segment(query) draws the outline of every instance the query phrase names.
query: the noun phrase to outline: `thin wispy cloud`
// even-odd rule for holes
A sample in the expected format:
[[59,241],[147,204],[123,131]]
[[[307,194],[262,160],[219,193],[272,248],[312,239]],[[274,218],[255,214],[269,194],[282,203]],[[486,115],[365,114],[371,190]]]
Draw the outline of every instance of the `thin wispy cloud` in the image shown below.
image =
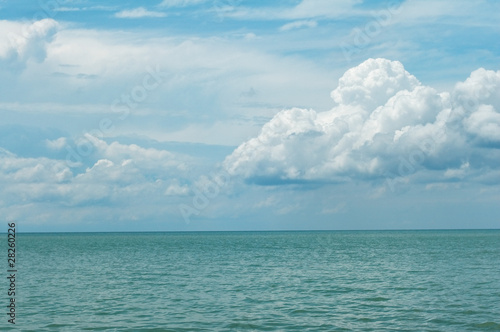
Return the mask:
[[61,7],[55,7],[54,10],[56,12],[67,12],[88,11],[116,11],[118,7],[116,6],[109,6],[97,5],[95,6],[74,7],[63,6]]
[[131,19],[140,18],[155,18],[166,17],[166,13],[157,11],[152,11],[148,10],[143,7],[139,7],[137,8],[128,10],[124,10],[119,12],[115,14],[115,17],[120,18],[127,18]]
[[251,20],[259,19],[266,20],[277,20],[288,19],[295,20],[321,18],[331,18],[344,16],[347,17],[355,15],[366,15],[362,11],[355,8],[356,5],[362,2],[358,0],[340,1],[335,0],[331,1],[319,0],[302,0],[300,3],[292,7],[285,7],[279,8],[270,6],[266,7],[230,6],[230,9],[220,14],[229,17],[244,20],[250,19]]
[[312,20],[303,20],[299,21],[296,21],[288,23],[280,27],[280,31],[286,31],[295,29],[306,28],[313,28],[317,27],[317,22]]
[[164,0],[160,3],[159,7],[183,7],[195,5],[207,2],[209,0]]

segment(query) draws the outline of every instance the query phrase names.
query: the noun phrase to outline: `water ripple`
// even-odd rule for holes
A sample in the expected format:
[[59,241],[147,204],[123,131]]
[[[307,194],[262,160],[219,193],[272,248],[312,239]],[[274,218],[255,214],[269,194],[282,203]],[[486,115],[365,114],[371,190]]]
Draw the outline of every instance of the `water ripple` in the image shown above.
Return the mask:
[[18,241],[19,253],[19,289],[17,326],[23,331],[358,331],[500,331],[500,231],[416,231],[412,232],[274,232],[208,233],[94,234],[21,234]]

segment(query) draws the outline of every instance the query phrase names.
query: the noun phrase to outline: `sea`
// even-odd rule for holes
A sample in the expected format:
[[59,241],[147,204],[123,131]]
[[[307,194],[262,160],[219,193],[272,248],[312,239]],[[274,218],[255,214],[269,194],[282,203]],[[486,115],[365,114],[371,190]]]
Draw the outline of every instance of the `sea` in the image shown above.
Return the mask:
[[[169,232],[147,233],[62,233],[16,234],[16,325],[10,324],[5,313],[0,324],[0,330],[39,331],[448,331],[500,331],[500,230],[421,230],[415,231],[284,231],[262,232]],[[6,313],[8,280],[4,270],[1,285]]]

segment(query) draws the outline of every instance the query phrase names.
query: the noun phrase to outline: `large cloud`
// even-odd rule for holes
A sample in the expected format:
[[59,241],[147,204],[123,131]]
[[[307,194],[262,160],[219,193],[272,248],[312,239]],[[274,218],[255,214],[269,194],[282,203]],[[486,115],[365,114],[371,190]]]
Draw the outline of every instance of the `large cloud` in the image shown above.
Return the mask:
[[247,181],[268,184],[310,181],[332,182],[363,178],[392,178],[417,174],[428,182],[449,180],[453,174],[460,174],[460,178],[483,176],[500,168],[500,73],[481,69],[474,71],[465,82],[458,83],[453,91],[440,93],[430,87],[424,86],[412,75],[408,73],[400,62],[372,58],[349,70],[340,78],[338,87],[330,94],[337,104],[331,111],[319,113],[313,110],[295,108],[281,111],[263,127],[260,135],[242,144],[225,160],[224,165],[231,174],[243,176]]

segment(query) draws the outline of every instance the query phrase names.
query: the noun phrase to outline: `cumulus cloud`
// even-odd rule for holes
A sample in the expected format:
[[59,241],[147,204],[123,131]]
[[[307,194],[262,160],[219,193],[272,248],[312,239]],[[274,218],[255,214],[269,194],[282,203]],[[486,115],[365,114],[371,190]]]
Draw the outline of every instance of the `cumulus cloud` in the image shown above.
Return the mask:
[[115,17],[120,18],[134,18],[155,17],[165,17],[166,15],[165,13],[161,12],[154,11],[150,11],[146,9],[143,7],[139,7],[134,9],[121,11],[115,14]]
[[33,183],[43,182],[60,183],[69,180],[73,175],[70,169],[62,161],[47,159],[49,158],[27,158],[19,157],[11,153],[6,153],[1,155],[0,156],[0,181],[4,184],[10,184]]
[[28,60],[32,59],[36,61],[41,62],[45,59],[47,44],[51,42],[59,28],[59,24],[52,19],[43,19],[32,23],[25,23],[10,21],[0,21],[0,31],[2,31],[0,38],[0,60],[9,64],[11,68],[23,68]]
[[[18,201],[37,202],[58,202],[59,205],[72,206],[91,204],[98,202],[114,202],[118,204],[122,204],[145,197],[154,197],[159,200],[168,196],[186,196],[189,192],[189,187],[179,179],[187,183],[187,174],[186,157],[163,150],[151,148],[146,148],[133,144],[128,145],[115,142],[108,143],[87,134],[85,138],[92,147],[84,151],[93,151],[92,156],[86,156],[90,163],[88,167],[80,168],[74,168],[65,160],[52,159],[43,157],[35,158],[28,158],[19,156],[5,149],[0,149],[0,183],[3,189],[0,198],[0,202]],[[55,149],[66,149],[69,145],[67,138],[60,138],[52,141],[47,140],[46,144]]]
[[478,110],[474,112],[467,118],[464,121],[465,128],[467,132],[476,137],[487,142],[500,143],[500,114],[490,105],[481,105]]
[[415,77],[406,71],[400,62],[383,59],[370,59],[347,71],[339,80],[338,87],[330,93],[337,106],[329,111],[319,112],[309,109],[294,108],[281,111],[263,127],[259,135],[243,143],[223,163],[230,174],[242,176],[248,181],[263,184],[291,183],[317,181],[337,182],[358,179],[393,178],[428,172],[425,181],[443,181],[450,178],[464,178],[500,169],[500,71],[477,70],[464,82],[458,83],[452,92],[439,92],[432,88],[421,84]]
[[106,159],[115,163],[121,163],[129,161],[135,163],[139,168],[144,169],[166,171],[164,170],[170,169],[185,170],[187,166],[183,160],[169,151],[150,148],[144,148],[134,144],[127,145],[116,142],[108,143],[89,134],[84,134],[85,138],[95,146],[97,153],[102,159]]

